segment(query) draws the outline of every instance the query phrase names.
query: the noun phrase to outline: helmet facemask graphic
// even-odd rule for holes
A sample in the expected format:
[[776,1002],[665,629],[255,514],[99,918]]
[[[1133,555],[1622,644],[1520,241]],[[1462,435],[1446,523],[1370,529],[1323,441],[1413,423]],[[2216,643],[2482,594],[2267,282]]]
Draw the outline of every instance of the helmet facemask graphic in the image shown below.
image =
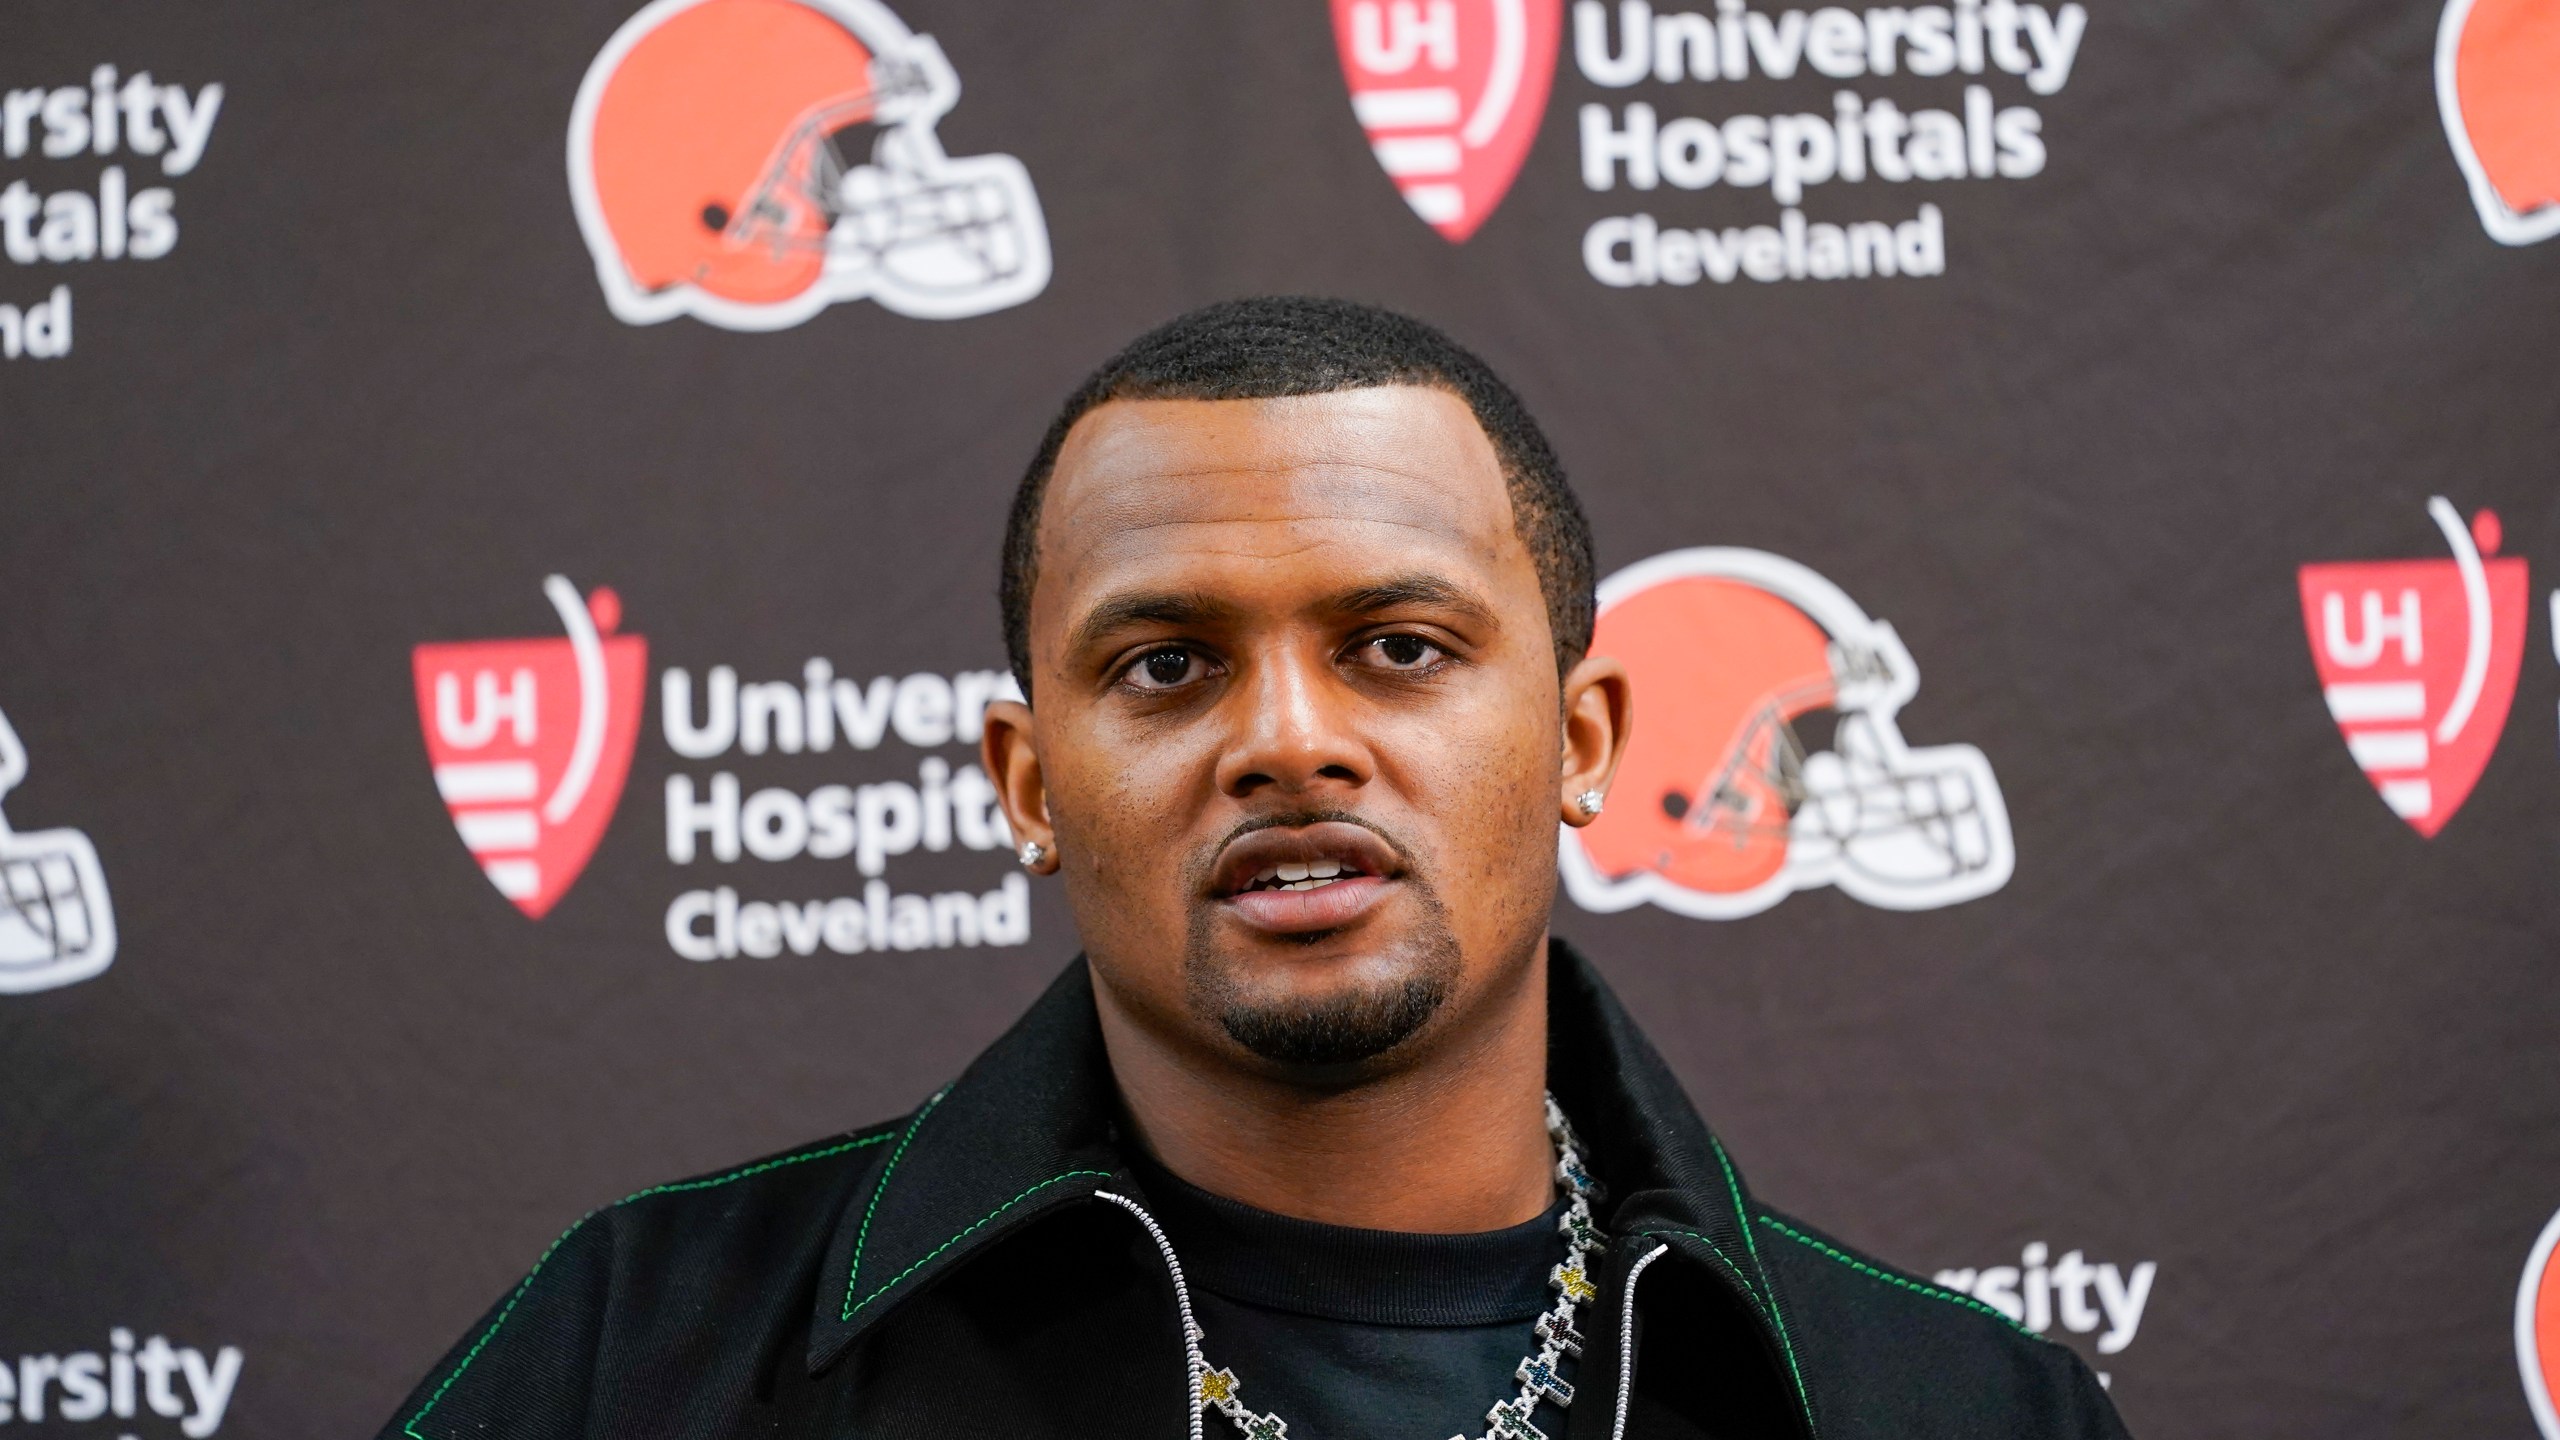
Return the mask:
[[[0,993],[28,992],[67,984],[96,975],[111,963],[117,946],[113,915],[102,871],[88,836],[73,828],[16,833],[0,815]],[[4,715],[0,715],[0,797],[15,786],[26,772],[24,752]]]
[[1805,806],[1797,814],[1790,842],[1797,864],[1832,873],[1834,883],[1867,903],[1886,908],[1919,908],[1949,902],[1934,897],[1988,880],[1992,889],[2007,876],[2009,840],[2006,817],[1986,760],[1971,746],[1907,747],[1891,714],[1900,702],[1891,700],[1890,657],[1871,651],[1875,680],[1842,684],[1833,745],[1804,759]]
[[1020,284],[1035,262],[1046,272],[1045,236],[1031,237],[1040,220],[1026,178],[1009,156],[946,157],[929,130],[891,129],[877,136],[871,163],[845,170],[835,188],[836,214],[827,271],[840,282],[900,296],[909,313],[939,297],[955,303]]
[[1640,705],[1653,706],[1654,727],[1639,728],[1615,787],[1622,802],[1583,831],[1565,830],[1562,860],[1569,893],[1587,909],[1615,911],[1648,901],[1703,919],[1756,914],[1796,890],[1832,885],[1881,909],[1922,909],[1974,898],[2004,884],[2014,863],[2006,813],[1987,760],[1971,745],[1908,747],[1894,716],[1919,686],[1917,669],[1891,626],[1869,618],[1825,579],[1791,561],[1754,551],[1705,549],[1655,557],[1605,583],[1594,653],[1614,655],[1629,665]]
[[1026,170],[1010,155],[946,156],[933,127],[958,99],[959,81],[935,41],[912,34],[876,0],[659,0],[626,23],[591,66],[572,120],[569,163],[574,201],[611,308],[630,324],[654,323],[683,313],[728,328],[759,330],[794,326],[830,303],[867,299],[909,316],[950,319],[1015,305],[1044,289],[1050,265],[1044,219]]

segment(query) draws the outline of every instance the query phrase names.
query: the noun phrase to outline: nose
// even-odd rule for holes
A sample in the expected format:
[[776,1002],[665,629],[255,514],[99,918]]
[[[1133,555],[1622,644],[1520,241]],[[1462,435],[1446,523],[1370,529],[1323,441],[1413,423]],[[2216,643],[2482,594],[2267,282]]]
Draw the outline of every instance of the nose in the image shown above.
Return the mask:
[[1257,656],[1228,697],[1235,731],[1216,773],[1221,793],[1240,800],[1266,794],[1296,799],[1321,797],[1346,798],[1367,784],[1375,772],[1374,758],[1358,725],[1357,702],[1327,656],[1274,648],[1273,652]]

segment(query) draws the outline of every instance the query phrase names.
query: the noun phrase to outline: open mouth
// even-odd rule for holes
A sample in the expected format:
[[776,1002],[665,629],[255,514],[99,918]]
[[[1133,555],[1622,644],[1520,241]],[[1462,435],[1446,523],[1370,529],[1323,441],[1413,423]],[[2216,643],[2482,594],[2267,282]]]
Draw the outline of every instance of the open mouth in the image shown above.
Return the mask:
[[1272,825],[1249,831],[1226,844],[1211,875],[1212,893],[1221,900],[1262,892],[1310,892],[1365,878],[1391,878],[1402,869],[1398,854],[1376,833],[1352,822],[1327,820],[1301,826]]
[[1237,837],[1225,847],[1211,876],[1210,895],[1230,915],[1253,928],[1276,933],[1300,934],[1345,926],[1385,900],[1404,869],[1400,854],[1381,836],[1363,826],[1343,821],[1323,821],[1303,826],[1269,825]]
[[1343,862],[1328,858],[1306,863],[1286,863],[1264,869],[1255,875],[1237,894],[1269,890],[1300,892],[1321,889],[1346,879],[1360,878],[1368,873]]

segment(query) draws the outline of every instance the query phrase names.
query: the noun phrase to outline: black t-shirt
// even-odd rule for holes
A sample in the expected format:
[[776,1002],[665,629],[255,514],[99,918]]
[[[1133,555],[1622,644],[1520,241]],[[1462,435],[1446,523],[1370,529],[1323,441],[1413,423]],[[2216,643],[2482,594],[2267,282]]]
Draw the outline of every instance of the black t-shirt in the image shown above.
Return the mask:
[[[1440,1440],[1483,1433],[1492,1404],[1518,1394],[1517,1365],[1538,1348],[1533,1323],[1556,1300],[1547,1275],[1568,1253],[1559,1225],[1563,1202],[1523,1226],[1476,1234],[1412,1234],[1341,1227],[1276,1215],[1208,1193],[1143,1160],[1137,1162],[1148,1202],[1182,1262],[1208,1362],[1238,1376],[1237,1400],[1257,1413],[1277,1413],[1296,1440]],[[1212,1435],[1234,1428],[1213,1413]]]

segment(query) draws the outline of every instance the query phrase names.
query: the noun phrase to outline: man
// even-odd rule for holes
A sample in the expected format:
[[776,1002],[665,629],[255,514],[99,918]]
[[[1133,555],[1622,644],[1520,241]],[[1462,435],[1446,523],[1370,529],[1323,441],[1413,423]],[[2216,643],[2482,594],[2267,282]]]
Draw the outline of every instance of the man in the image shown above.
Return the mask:
[[2081,1362],[1977,1303],[1884,1268],[1753,1202],[1730,1161],[1588,963],[1548,936],[1557,830],[1601,813],[1634,702],[1624,669],[1587,651],[1593,616],[1591,547],[1581,513],[1535,423],[1484,364],[1419,322],[1340,301],[1248,300],[1207,307],[1136,341],[1066,402],[1017,493],[1004,551],[1004,632],[1027,702],[989,709],[983,753],[1028,868],[1061,877],[1086,950],[1016,1027],[913,1115],[706,1178],[647,1190],[577,1225],[404,1404],[385,1436],[460,1437],[1384,1437],[2116,1437],[2122,1426]]

